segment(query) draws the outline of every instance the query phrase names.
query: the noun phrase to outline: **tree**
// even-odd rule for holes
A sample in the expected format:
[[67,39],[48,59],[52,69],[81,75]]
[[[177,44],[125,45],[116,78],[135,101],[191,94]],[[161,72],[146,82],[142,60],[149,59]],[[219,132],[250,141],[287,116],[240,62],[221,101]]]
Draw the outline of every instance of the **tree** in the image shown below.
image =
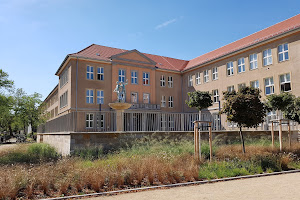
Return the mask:
[[193,92],[188,92],[189,100],[186,100],[185,102],[189,107],[193,107],[197,108],[200,112],[203,109],[207,108],[212,105],[212,101],[211,96],[209,93],[210,92],[199,91],[195,91]]
[[11,88],[13,85],[13,81],[9,80],[8,79],[8,74],[1,69],[0,70],[0,89],[3,88]]
[[292,103],[287,106],[284,112],[284,114],[286,118],[297,122],[300,123],[300,97],[294,97],[294,99]]
[[226,113],[228,121],[237,123],[239,129],[242,145],[243,153],[245,153],[245,148],[243,135],[242,131],[242,127],[257,127],[261,123],[262,123],[266,114],[266,107],[262,101],[261,103],[260,96],[261,98],[259,89],[252,88],[248,87],[245,87],[240,89],[238,92],[234,91],[230,92],[223,92],[225,102],[223,103],[223,107],[220,113]]

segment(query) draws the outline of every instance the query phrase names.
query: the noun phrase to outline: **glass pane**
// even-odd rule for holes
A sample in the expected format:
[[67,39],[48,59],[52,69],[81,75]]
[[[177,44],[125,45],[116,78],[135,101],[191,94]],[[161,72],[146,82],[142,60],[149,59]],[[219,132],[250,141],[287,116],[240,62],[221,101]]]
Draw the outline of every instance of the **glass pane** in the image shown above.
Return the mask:
[[268,55],[271,56],[271,49],[268,49]]
[[266,94],[270,94],[270,87],[266,87]]
[[270,78],[270,82],[273,86],[273,78],[274,77]]
[[269,57],[268,60],[268,64],[272,64],[272,57]]
[[253,54],[254,56],[254,60],[257,60],[257,54]]
[[264,52],[263,50],[263,57],[266,57],[267,53],[266,49]]
[[285,80],[284,75],[281,75],[280,77],[280,81],[281,83],[285,82]]
[[285,57],[285,60],[288,60],[289,59],[288,52],[286,52],[284,53]]
[[288,49],[288,44],[286,44],[288,43],[284,44],[284,50],[287,51]]
[[279,61],[283,61],[283,54],[281,54],[283,53],[279,54]]
[[86,103],[89,103],[89,99],[90,98],[86,97]]
[[279,45],[278,48],[278,52],[282,52],[282,45]]
[[286,81],[289,82],[290,82],[290,74],[286,74]]

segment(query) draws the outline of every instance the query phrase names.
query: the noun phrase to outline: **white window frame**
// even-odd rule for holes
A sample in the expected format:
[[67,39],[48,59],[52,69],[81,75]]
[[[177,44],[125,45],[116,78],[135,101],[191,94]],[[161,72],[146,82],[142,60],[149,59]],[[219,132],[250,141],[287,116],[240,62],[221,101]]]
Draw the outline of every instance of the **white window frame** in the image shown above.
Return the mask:
[[214,103],[218,103],[219,101],[219,93],[217,88],[216,90],[214,90],[212,91],[213,95],[213,101]]
[[125,82],[126,78],[126,71],[123,69],[119,69],[118,74],[118,78],[119,76],[118,81],[121,82]]
[[68,70],[70,68],[68,68],[66,69],[65,70],[61,75],[60,78],[60,88],[61,88],[68,83]]
[[213,69],[212,67],[212,80],[218,80],[218,67],[214,67]]
[[172,76],[168,76],[168,86],[169,88],[173,88],[173,77]]
[[89,65],[88,65],[86,69],[86,76],[87,80],[94,80],[94,67]]
[[[150,94],[148,93],[143,93],[143,103],[146,104],[150,104]],[[145,102],[145,101],[147,98],[146,97],[148,96],[148,102]]]
[[104,104],[104,91],[102,90],[97,90],[97,104]]
[[226,72],[227,76],[231,76],[235,74],[234,73],[233,62],[232,61],[227,63],[226,64]]
[[138,103],[138,92],[131,92],[131,103]]
[[[279,76],[280,87],[280,91],[283,92],[287,92],[292,90],[291,87],[291,82],[290,73],[285,73],[287,74],[283,74]],[[290,84],[290,90],[282,90],[282,85],[284,86],[286,84]],[[283,77],[283,81],[282,83],[282,78],[280,77]]]
[[263,66],[267,66],[272,65],[272,49],[267,49],[263,51]]
[[245,72],[245,58],[243,57],[244,58],[239,58],[238,61],[238,73],[242,73]]
[[161,99],[161,107],[166,107],[166,96],[162,96]]
[[97,80],[99,80],[103,81],[104,79],[104,68],[102,67],[98,67],[97,70]]
[[204,80],[203,78],[204,83],[210,82],[209,81],[209,74],[208,70],[204,70],[203,72]]
[[250,87],[256,88],[259,89],[259,80],[253,80],[255,81],[250,81]]
[[89,104],[93,104],[94,102],[94,90],[92,89],[87,89],[86,92],[86,103]]
[[188,87],[192,87],[193,85],[193,79],[192,75],[188,75]]
[[[289,60],[288,47],[288,43],[283,43],[285,44],[282,44],[278,46],[278,62],[283,62]],[[280,56],[282,55],[282,60],[280,60]],[[280,48],[281,46],[281,50],[280,52]],[[284,48],[287,47],[287,49]]]
[[198,71],[195,75],[195,81],[196,85],[200,85],[201,83],[201,73],[199,72]]
[[169,96],[168,103],[169,108],[173,108],[174,104],[173,106],[174,103],[173,100],[173,96]]
[[150,75],[148,72],[143,72],[143,85],[150,85],[150,77],[149,79]]
[[229,86],[227,87],[227,91],[230,92],[234,91],[234,85]]
[[165,76],[163,75],[161,75],[160,80],[160,85],[161,87],[165,87]]
[[134,70],[132,70],[131,73],[131,84],[138,84],[138,71]]
[[[68,104],[68,91],[64,92],[60,97],[60,109],[61,109],[67,106]],[[50,104],[49,108],[51,106],[51,102]]]
[[253,55],[252,53],[249,57],[249,64],[250,70],[253,70],[258,68],[258,56],[255,52]]
[[[265,93],[266,97],[268,95],[274,94],[274,90],[275,90],[273,77],[269,77],[264,79],[265,89]],[[270,92],[271,93],[267,94],[267,88],[269,88],[270,86]]]
[[87,113],[86,116],[86,128],[93,128],[94,126],[94,114],[92,113]]

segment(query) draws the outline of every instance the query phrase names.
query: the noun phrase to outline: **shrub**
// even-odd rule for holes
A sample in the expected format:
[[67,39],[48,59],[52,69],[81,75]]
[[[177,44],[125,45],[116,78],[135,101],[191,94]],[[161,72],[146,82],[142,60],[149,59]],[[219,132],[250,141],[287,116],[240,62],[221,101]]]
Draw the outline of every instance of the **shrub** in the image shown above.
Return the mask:
[[72,152],[72,156],[78,157],[87,160],[95,160],[101,158],[103,155],[103,150],[102,146],[88,146],[90,147],[82,148],[75,149],[73,153]]

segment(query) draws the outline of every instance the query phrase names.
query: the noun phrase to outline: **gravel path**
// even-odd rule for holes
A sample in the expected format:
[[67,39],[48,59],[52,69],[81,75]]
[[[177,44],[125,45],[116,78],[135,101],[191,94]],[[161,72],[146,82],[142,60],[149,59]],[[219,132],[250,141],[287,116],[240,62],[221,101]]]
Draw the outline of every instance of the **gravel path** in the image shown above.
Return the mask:
[[168,189],[156,190],[133,193],[122,194],[114,196],[105,196],[94,198],[89,198],[89,200],[188,200],[221,200],[234,199],[267,200],[300,200],[300,173],[290,173],[292,174],[287,174],[263,177],[246,179],[206,184],[194,186],[180,187]]

